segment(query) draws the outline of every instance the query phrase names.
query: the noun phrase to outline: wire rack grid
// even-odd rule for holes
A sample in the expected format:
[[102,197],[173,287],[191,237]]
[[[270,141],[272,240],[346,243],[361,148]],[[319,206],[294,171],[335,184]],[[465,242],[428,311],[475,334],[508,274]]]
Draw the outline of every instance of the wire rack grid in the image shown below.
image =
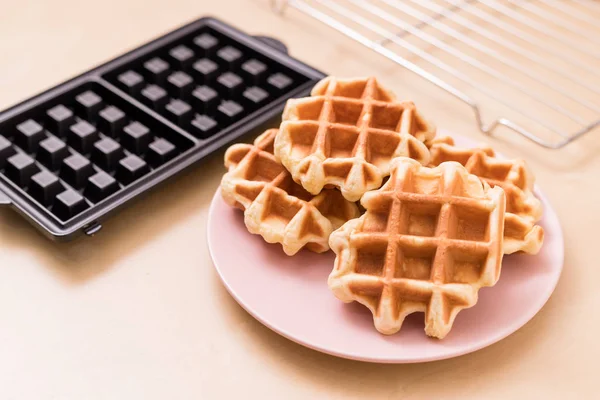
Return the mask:
[[600,3],[592,0],[374,0],[271,0],[272,9],[281,14],[288,8],[293,8],[316,19],[424,78],[469,105],[473,110],[479,129],[484,133],[489,134],[502,125],[547,148],[558,149],[600,126],[600,23]]

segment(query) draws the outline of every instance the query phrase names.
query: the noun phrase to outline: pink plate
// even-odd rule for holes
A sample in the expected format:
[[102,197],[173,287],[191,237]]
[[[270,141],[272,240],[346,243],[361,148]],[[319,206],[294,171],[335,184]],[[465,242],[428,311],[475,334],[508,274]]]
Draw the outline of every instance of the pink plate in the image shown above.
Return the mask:
[[[536,189],[536,194],[544,204],[544,217],[540,224],[545,229],[545,243],[537,256],[513,255],[504,257],[501,279],[494,287],[481,289],[477,305],[459,313],[452,330],[444,340],[431,339],[424,334],[423,313],[415,313],[408,317],[397,335],[385,336],[375,330],[370,311],[357,303],[345,304],[334,297],[327,287],[327,278],[332,269],[334,258],[333,251],[321,255],[304,250],[292,257],[285,256],[279,244],[268,244],[259,236],[248,233],[243,222],[243,212],[228,206],[217,191],[211,205],[208,224],[208,246],[216,269],[227,289],[240,305],[263,324],[287,338],[315,350],[344,358],[381,363],[406,363],[438,360],[457,356],[478,350],[499,341],[527,323],[545,304],[557,284],[563,265],[563,237],[558,218],[542,193]],[[469,146],[471,141],[461,138],[457,144]]]

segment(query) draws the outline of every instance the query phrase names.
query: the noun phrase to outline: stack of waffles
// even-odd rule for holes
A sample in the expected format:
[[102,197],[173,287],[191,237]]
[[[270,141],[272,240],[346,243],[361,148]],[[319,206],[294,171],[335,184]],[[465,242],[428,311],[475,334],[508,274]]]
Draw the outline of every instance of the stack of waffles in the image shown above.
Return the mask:
[[235,144],[227,150],[224,161],[228,171],[222,179],[221,192],[226,203],[243,210],[248,232],[261,235],[268,243],[280,243],[285,253],[292,256],[302,249],[318,252],[333,250],[337,256],[327,283],[335,296],[345,302],[357,301],[372,310],[376,329],[385,335],[399,331],[407,314],[425,312],[425,334],[442,339],[448,334],[459,311],[476,305],[479,288],[493,285],[499,280],[503,255],[517,252],[536,254],[542,245],[543,229],[536,224],[542,216],[541,202],[533,195],[533,176],[522,160],[499,159],[489,147],[467,149],[456,147],[450,137],[437,138],[435,126],[423,117],[412,102],[398,100],[374,78],[343,79],[328,77],[317,84],[307,98],[289,100],[284,110],[280,127],[266,131],[251,144]]

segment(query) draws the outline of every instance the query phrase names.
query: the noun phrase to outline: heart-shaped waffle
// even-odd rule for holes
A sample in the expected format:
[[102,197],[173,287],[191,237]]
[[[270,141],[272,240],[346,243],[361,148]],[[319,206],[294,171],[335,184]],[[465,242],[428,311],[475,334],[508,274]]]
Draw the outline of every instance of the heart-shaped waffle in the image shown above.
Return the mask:
[[427,335],[442,338],[448,334],[459,311],[476,304],[479,288],[494,285],[498,280],[501,269],[505,200],[504,191],[499,187],[492,188],[458,163],[448,162],[434,168],[424,167],[416,161],[406,158],[397,158],[392,163],[390,179],[378,190],[367,192],[360,201],[367,212],[359,218],[348,221],[330,236],[330,246],[337,256],[328,281],[329,287],[338,298],[345,302],[357,301],[370,309],[373,314],[376,329],[385,334],[392,334],[398,331],[407,315],[414,312],[425,312],[425,331]]
[[421,116],[411,101],[397,101],[392,93],[380,86],[375,78],[343,79],[328,77],[319,82],[312,90],[311,97],[289,100],[284,110],[280,131],[275,142],[275,154],[290,172],[295,181],[301,184],[310,193],[317,194],[325,187],[338,187],[347,200],[356,201],[367,191],[381,186],[383,178],[389,175],[391,159],[401,156],[410,157],[426,165],[429,161],[429,152],[423,142],[431,140],[435,135],[435,127]]
[[304,247],[315,252],[323,252],[329,250],[328,239],[332,231],[350,219],[359,216],[358,206],[344,199],[338,190],[324,190],[318,195],[312,195],[295,183],[286,169],[278,162],[273,154],[273,143],[278,129],[272,129],[266,131],[255,140],[253,144],[234,144],[225,153],[225,165],[229,171],[222,177],[221,192],[226,203],[244,210],[244,220],[249,232],[261,235],[268,243],[281,243],[286,254],[293,255]]

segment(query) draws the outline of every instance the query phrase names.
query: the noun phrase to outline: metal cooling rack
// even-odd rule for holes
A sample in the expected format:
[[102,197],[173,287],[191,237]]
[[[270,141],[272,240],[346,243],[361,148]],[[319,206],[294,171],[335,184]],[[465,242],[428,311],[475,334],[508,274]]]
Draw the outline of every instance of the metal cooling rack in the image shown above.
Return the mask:
[[498,127],[506,127],[547,148],[559,149],[600,125],[600,15],[600,3],[592,0],[477,0],[271,0],[272,9],[281,14],[289,7],[311,16],[426,79],[472,107],[479,129],[489,135]]

